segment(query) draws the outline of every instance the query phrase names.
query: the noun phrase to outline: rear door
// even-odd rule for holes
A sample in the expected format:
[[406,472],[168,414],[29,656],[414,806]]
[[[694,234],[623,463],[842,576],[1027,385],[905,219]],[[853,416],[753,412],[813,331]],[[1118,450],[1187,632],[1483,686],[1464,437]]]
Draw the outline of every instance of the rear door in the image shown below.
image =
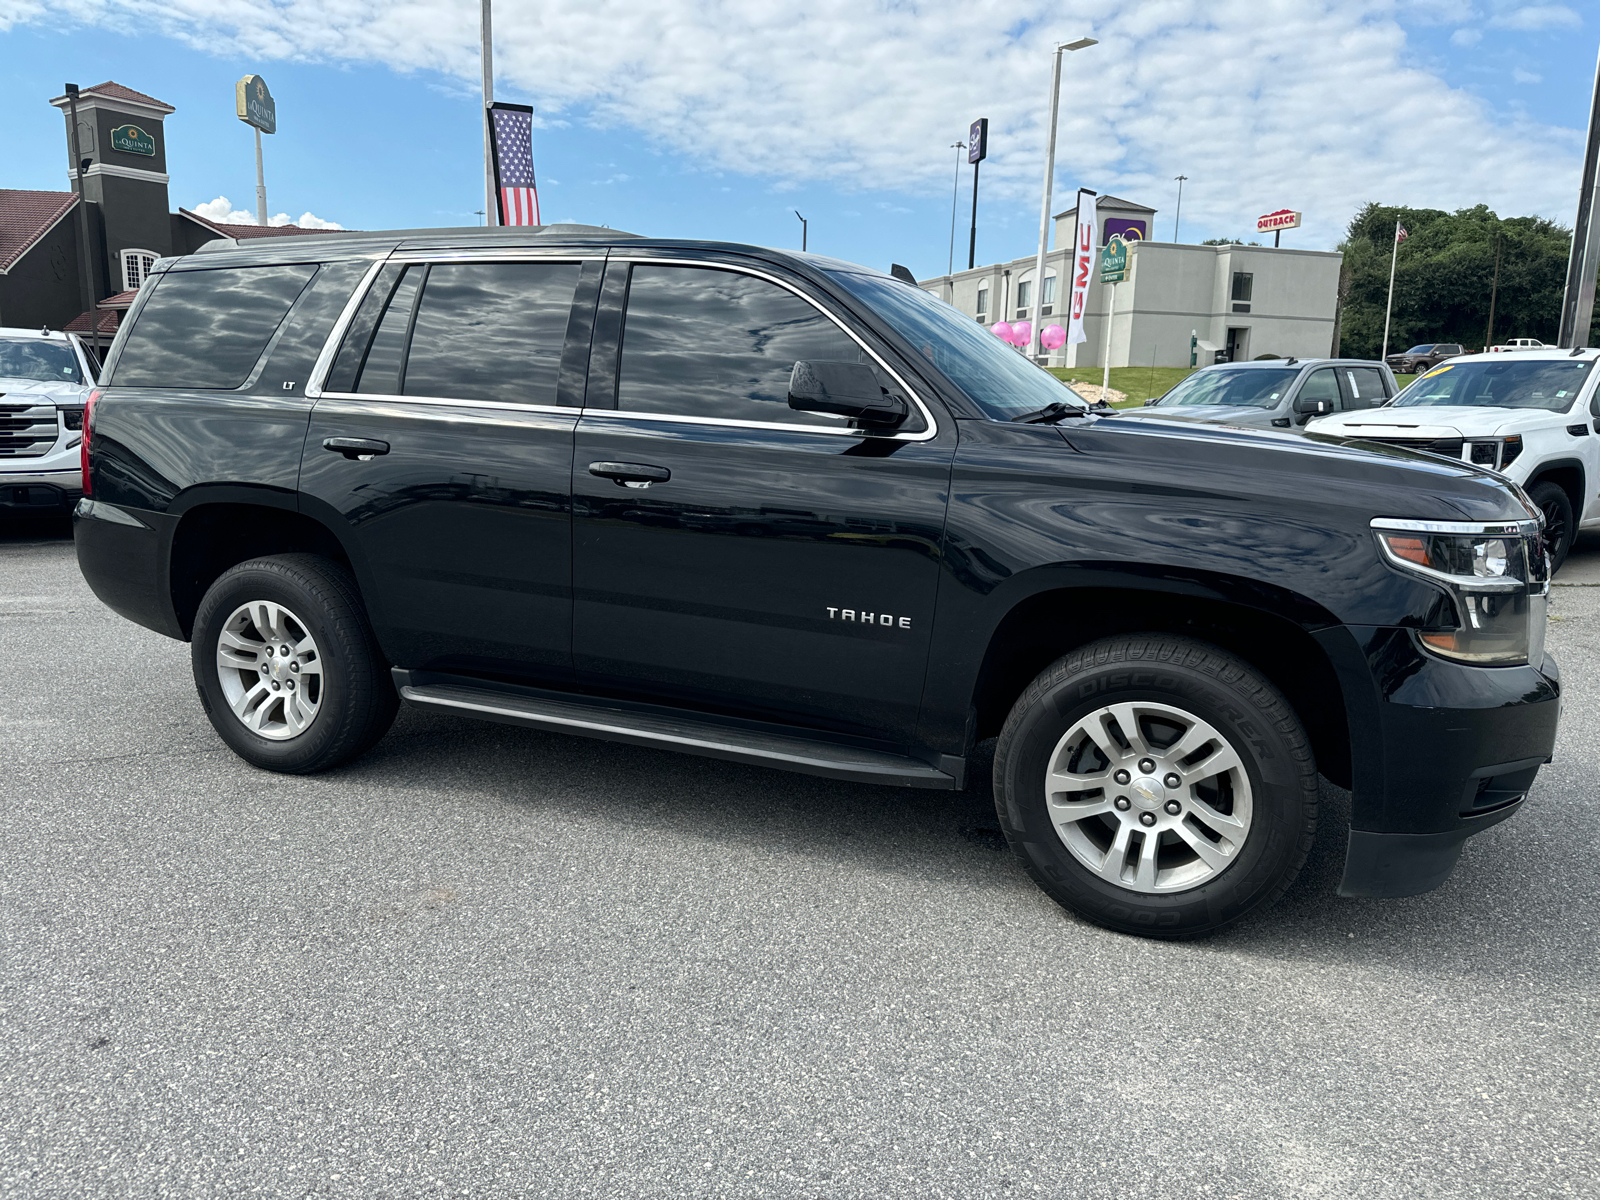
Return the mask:
[[381,643],[396,666],[532,679],[561,678],[570,671],[571,456],[600,259],[482,257],[389,263],[381,269],[350,324],[312,413],[300,481],[302,506],[339,530],[349,549]]
[[913,418],[893,434],[866,434],[839,418],[788,409],[788,381],[796,360],[868,362],[884,386],[911,394],[899,376],[801,283],[764,269],[682,261],[621,261],[612,256],[574,463],[574,660],[589,685],[635,696],[895,741],[911,741],[924,680],[955,429],[912,398]]
[[1381,406],[1392,396],[1384,372],[1376,367],[1346,365],[1336,368],[1343,394],[1343,405],[1346,410],[1360,410]]

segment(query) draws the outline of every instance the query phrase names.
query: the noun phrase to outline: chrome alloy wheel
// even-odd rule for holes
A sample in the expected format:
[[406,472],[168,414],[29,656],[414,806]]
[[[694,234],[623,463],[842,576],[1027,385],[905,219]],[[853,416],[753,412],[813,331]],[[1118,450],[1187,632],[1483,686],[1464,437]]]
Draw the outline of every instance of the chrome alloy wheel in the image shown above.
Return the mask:
[[324,684],[320,653],[304,622],[287,608],[275,602],[261,600],[241,605],[230,616],[219,633],[216,655],[217,669],[224,695],[235,717],[251,732],[269,740],[286,741],[303,733],[314,721],[323,698]]
[[1049,759],[1045,782],[1046,806],[1058,836],[1075,857],[1099,878],[1136,893],[1166,893],[1188,889],[1209,881],[1238,859],[1252,822],[1251,786],[1240,755],[1215,727],[1182,709],[1158,703],[1132,702],[1101,707],[1076,722],[1058,742]]

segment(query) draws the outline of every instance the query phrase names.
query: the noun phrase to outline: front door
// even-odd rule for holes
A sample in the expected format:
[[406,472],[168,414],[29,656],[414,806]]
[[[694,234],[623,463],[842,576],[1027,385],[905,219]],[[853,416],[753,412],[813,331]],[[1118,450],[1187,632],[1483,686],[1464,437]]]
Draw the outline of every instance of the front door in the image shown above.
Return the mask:
[[788,409],[788,380],[796,360],[869,362],[887,387],[899,384],[842,325],[793,285],[737,268],[615,261],[609,267],[599,329],[614,328],[626,288],[626,319],[610,338],[598,333],[574,460],[574,662],[593,685],[639,697],[906,743],[912,739],[925,671],[954,437],[953,425],[919,411],[896,434],[868,436],[838,418]]
[[[568,261],[500,262],[479,260],[386,265],[358,312],[311,415],[300,481],[302,505],[342,532],[380,642],[397,666],[531,679],[560,678],[570,672],[570,471],[588,329],[600,265]],[[563,352],[576,356],[563,380]],[[573,300],[587,292],[589,311]]]

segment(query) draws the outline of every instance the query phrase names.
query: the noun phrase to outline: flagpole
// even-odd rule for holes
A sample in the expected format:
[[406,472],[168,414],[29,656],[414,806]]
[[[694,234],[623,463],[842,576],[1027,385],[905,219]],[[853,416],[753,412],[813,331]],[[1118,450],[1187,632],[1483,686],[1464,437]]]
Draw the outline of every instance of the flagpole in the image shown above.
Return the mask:
[[1390,320],[1392,309],[1392,298],[1399,239],[1400,222],[1397,220],[1394,232],[1391,259],[1391,269],[1386,306],[1385,328],[1382,352],[1380,356],[1380,362],[1387,362],[1387,348],[1390,331]]
[[491,0],[481,0],[481,18],[482,112],[485,200],[485,225],[492,226],[500,225],[494,175],[489,112],[493,99],[493,77]]

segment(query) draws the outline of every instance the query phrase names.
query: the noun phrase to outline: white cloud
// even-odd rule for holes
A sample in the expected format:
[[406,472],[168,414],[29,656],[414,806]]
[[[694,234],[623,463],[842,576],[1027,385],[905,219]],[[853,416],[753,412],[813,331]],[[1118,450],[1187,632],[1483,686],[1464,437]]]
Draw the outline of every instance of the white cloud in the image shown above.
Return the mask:
[[[978,115],[991,117],[991,155],[982,172],[987,197],[1021,207],[1037,194],[1052,41],[1086,33],[1101,44],[1065,58],[1058,187],[1090,186],[1170,210],[1174,175],[1186,173],[1185,227],[1236,229],[1260,212],[1285,205],[1306,211],[1305,245],[1333,243],[1354,208],[1366,200],[1453,207],[1483,202],[1503,211],[1565,215],[1576,184],[1581,133],[1505,115],[1413,63],[1419,51],[1394,18],[1397,10],[1459,25],[1479,20],[1446,0],[1079,0],[1068,19],[1054,0],[923,0],[916,4],[813,0],[803,7],[760,0],[660,0],[645,14],[635,0],[593,0],[581,5],[503,5],[496,14],[497,65],[502,88],[529,96],[545,119],[586,119],[601,127],[629,127],[702,168],[765,177],[779,193],[801,183],[943,194],[949,185],[947,146]],[[446,0],[61,0],[49,8],[24,6],[16,19],[156,28],[203,51],[248,59],[380,63],[401,71],[432,69],[469,87],[478,74],[476,6]],[[1565,5],[1505,8],[1492,21],[1516,28],[1554,28],[1578,20]],[[1431,131],[1418,154],[1416,129]]]
[[[191,211],[202,217],[220,224],[235,224],[254,225],[259,224],[256,213],[235,208],[226,196],[219,196],[212,200],[192,207]],[[345,228],[338,223],[322,219],[307,211],[297,219],[292,219],[287,212],[268,217],[269,226],[283,226],[293,224],[301,228],[338,230]]]
[[1463,28],[1455,30],[1451,35],[1450,43],[1455,46],[1463,48],[1470,48],[1476,46],[1482,39],[1482,31],[1472,28]]
[[1534,84],[1542,82],[1542,75],[1518,67],[1513,69],[1512,74],[1513,81],[1519,85]]
[[1495,27],[1523,31],[1535,31],[1560,28],[1581,28],[1583,22],[1578,13],[1565,5],[1534,5],[1517,7],[1497,14],[1489,19],[1488,24]]

